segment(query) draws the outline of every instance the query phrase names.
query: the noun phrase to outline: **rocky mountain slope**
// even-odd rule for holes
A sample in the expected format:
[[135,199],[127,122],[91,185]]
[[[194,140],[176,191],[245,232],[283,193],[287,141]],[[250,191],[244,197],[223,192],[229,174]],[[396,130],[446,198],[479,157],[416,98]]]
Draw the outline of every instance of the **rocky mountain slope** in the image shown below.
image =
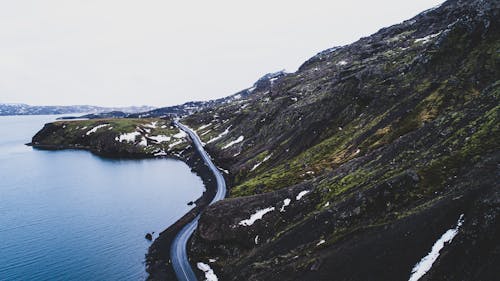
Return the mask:
[[[259,80],[254,86],[221,102],[195,108],[180,121],[195,129],[217,164],[228,171],[229,198],[210,206],[203,212],[197,229],[188,246],[193,267],[209,265],[221,280],[495,280],[500,266],[499,226],[500,194],[498,187],[500,180],[500,2],[492,0],[449,0],[440,6],[422,13],[407,21],[381,30],[350,45],[332,48],[316,55],[306,62],[294,73],[282,73]],[[151,280],[160,280],[169,273],[168,243],[155,247],[175,231],[168,228],[153,245],[147,260]],[[84,143],[85,139],[51,138],[51,134],[65,136],[69,129],[49,124],[34,142],[47,145]],[[87,146],[95,149],[97,142]]]
[[231,198],[208,208],[202,215],[199,226],[189,246],[192,261],[210,264],[221,280],[409,280],[413,270],[422,275],[424,264],[416,266],[430,251],[442,235],[457,227],[458,233],[451,243],[444,246],[437,260],[425,275],[426,280],[494,280],[500,263],[498,214],[500,209],[499,174],[500,17],[498,1],[458,1],[454,0],[349,45],[322,52],[304,63],[296,73],[285,75],[247,98],[204,110],[182,120],[195,128],[218,163],[230,171]]

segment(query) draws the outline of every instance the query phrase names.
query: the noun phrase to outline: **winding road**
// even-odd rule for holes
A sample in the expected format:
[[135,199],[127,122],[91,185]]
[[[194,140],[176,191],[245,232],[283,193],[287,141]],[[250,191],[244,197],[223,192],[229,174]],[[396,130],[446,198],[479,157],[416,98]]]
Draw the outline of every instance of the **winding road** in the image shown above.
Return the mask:
[[[177,234],[172,243],[170,253],[173,268],[179,281],[188,281],[197,280],[196,276],[189,262],[186,246],[189,239],[198,225],[200,214],[195,219],[182,228],[182,230]],[[174,121],[175,125],[188,134],[192,140],[194,145],[203,159],[215,176],[217,185],[217,189],[216,194],[209,205],[225,198],[226,192],[226,184],[223,176],[219,170],[212,161],[210,157],[204,149],[201,140],[194,130],[193,130],[177,121]]]

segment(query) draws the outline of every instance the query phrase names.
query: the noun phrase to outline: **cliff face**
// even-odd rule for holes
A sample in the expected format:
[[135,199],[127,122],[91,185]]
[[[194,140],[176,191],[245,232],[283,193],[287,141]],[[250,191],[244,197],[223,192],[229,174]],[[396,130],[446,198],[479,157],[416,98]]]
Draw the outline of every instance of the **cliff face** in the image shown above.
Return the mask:
[[297,72],[270,79],[269,83],[250,89],[252,94],[199,112],[184,118],[184,122],[195,128],[218,163],[230,171],[230,198],[210,207],[205,211],[189,248],[193,262],[212,260],[211,266],[222,280],[408,280],[415,265],[430,252],[435,242],[448,230],[457,227],[458,231],[451,243],[444,246],[439,257],[425,277],[429,280],[491,280],[500,266],[498,220],[500,197],[498,190],[499,175],[500,17],[498,1],[448,1],[442,5],[352,44],[322,52],[304,63]]

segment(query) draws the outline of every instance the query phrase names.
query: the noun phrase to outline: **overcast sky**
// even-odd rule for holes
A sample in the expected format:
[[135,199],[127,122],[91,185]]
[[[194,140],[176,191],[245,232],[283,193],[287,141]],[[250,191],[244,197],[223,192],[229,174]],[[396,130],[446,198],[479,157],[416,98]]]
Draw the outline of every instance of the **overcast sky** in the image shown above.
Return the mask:
[[386,0],[372,1],[302,0],[263,0],[241,1],[237,0],[187,1],[147,0],[0,0],[0,103],[26,103],[40,105],[88,104],[114,106],[145,104],[159,106],[178,104],[190,100],[205,100],[229,95],[250,86],[263,74],[283,69],[293,72],[307,59],[322,50],[338,45],[344,45],[371,34],[383,27],[398,23],[443,2],[443,0]]

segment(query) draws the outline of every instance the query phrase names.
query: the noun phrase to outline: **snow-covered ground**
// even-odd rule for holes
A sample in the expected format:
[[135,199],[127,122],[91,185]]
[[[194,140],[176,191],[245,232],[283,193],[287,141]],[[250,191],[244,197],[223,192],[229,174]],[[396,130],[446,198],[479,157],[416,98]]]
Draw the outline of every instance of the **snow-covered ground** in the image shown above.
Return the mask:
[[271,154],[267,156],[260,162],[259,162],[253,166],[251,170],[249,171],[254,171],[256,169],[264,162],[268,160],[272,157],[273,154],[271,152]]
[[171,137],[164,135],[158,135],[156,136],[150,136],[149,138],[157,142],[157,143],[168,142],[171,140]]
[[285,207],[289,206],[291,202],[291,199],[287,198],[283,200],[283,204],[280,210],[280,212],[284,212],[285,211]]
[[244,140],[244,136],[242,135],[240,136],[236,139],[237,140],[232,141],[223,147],[223,149],[226,149],[230,147],[235,144],[242,142]]
[[136,131],[134,132],[121,134],[121,135],[116,137],[115,140],[121,142],[135,142],[136,138],[136,137],[141,135],[142,134]]
[[98,125],[93,128],[90,130],[86,132],[86,134],[87,136],[91,134],[96,132],[98,129],[106,127],[110,125],[111,124],[100,124],[102,125]]
[[275,207],[269,207],[264,209],[258,210],[253,214],[251,215],[249,219],[246,219],[239,222],[239,225],[244,226],[249,226],[253,225],[255,221],[262,219],[264,215],[275,210]]
[[427,36],[421,38],[415,39],[414,43],[420,43],[424,44],[428,42],[432,39],[438,36],[443,32],[441,31],[434,34],[431,34]]
[[441,250],[445,245],[445,243],[450,243],[457,234],[464,221],[464,213],[459,218],[457,224],[454,228],[447,230],[434,244],[430,252],[423,258],[413,267],[409,281],[417,281],[430,270],[433,264],[438,258]]
[[305,191],[301,191],[296,197],[296,200],[299,200],[304,196],[310,192],[309,190],[303,190]]
[[158,121],[154,121],[150,123],[143,126],[151,129],[155,129],[157,127]]
[[204,272],[205,274],[206,281],[218,281],[218,278],[214,272],[211,268],[210,265],[200,262],[198,262],[197,265],[198,269]]
[[337,64],[339,66],[343,66],[348,64],[348,62],[344,60],[339,61]]
[[184,131],[180,130],[178,131],[180,132],[172,136],[175,138],[178,138],[179,139],[187,137],[187,135]]
[[218,140],[229,133],[229,129],[232,127],[230,125],[228,128],[217,136],[211,139],[206,143],[208,144],[214,142]]
[[196,131],[199,131],[204,129],[207,128],[213,124],[211,123],[207,124],[206,124],[199,127]]
[[176,142],[169,144],[169,149],[173,148],[175,146],[180,144],[184,142],[184,139],[181,139]]

